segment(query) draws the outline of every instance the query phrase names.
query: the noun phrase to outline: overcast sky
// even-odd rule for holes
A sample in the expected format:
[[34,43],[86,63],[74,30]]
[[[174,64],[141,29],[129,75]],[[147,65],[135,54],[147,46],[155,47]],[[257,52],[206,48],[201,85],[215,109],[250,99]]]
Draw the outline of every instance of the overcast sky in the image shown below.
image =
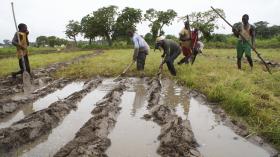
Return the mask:
[[[204,11],[209,10],[211,6],[224,9],[227,18],[229,22],[233,23],[241,21],[241,16],[246,13],[250,15],[250,24],[259,21],[268,21],[272,25],[280,25],[280,0],[14,0],[15,10],[18,24],[22,22],[27,24],[30,32],[30,41],[35,41],[36,37],[42,35],[48,36],[53,35],[64,38],[66,38],[64,33],[67,22],[72,19],[80,21],[82,17],[103,6],[114,5],[118,6],[120,10],[127,6],[130,7],[139,8],[144,11],[150,8],[153,8],[157,10],[161,10],[174,9],[180,17],[195,11]],[[14,36],[15,28],[13,21],[10,0],[0,0],[0,42],[3,42],[3,39],[10,39]],[[172,26],[164,27],[165,34],[170,34],[177,35],[179,31],[183,26],[183,23],[175,20]],[[150,31],[147,22],[143,22],[137,26],[139,34],[143,35]],[[224,28],[214,31],[218,33],[230,33],[230,29],[226,24],[219,20],[219,24]]]

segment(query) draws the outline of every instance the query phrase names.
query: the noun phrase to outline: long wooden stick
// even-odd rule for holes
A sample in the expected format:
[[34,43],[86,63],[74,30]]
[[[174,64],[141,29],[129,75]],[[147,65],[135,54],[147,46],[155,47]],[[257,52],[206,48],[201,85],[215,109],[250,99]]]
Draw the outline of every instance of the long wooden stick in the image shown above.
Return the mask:
[[132,61],[123,71],[123,72],[114,79],[114,81],[118,79],[120,77],[124,75],[135,62],[136,61]]
[[[268,66],[264,60],[261,56],[259,52],[255,49],[249,41],[245,40],[257,55],[260,60],[262,61],[266,68],[269,73],[272,74]],[[220,14],[218,11],[211,6],[211,7],[215,13],[216,12],[231,28],[233,28],[233,25],[232,25],[221,15]],[[245,37],[240,33],[238,34],[242,37],[241,38],[245,39]]]

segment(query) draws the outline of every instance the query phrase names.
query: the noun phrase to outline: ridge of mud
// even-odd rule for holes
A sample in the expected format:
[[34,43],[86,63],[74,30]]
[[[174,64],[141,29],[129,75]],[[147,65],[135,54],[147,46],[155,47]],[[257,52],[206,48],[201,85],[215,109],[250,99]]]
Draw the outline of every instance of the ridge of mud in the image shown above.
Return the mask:
[[[52,78],[51,74],[59,69],[63,68],[67,66],[80,61],[87,58],[88,57],[94,57],[104,52],[100,50],[96,50],[96,51],[92,53],[79,56],[69,61],[56,63],[50,65],[44,68],[40,68],[32,70],[33,83],[35,86],[39,86],[40,82],[47,83],[54,80],[54,78]],[[0,99],[4,98],[7,95],[23,92],[22,80],[21,77],[17,77],[14,81],[11,76],[8,76],[4,78],[0,78]]]
[[119,106],[121,102],[121,97],[125,88],[125,85],[121,83],[107,94],[104,98],[97,103],[95,108],[92,111],[93,117],[85,123],[83,127],[77,132],[75,138],[58,151],[53,157],[69,157],[84,156],[82,157],[91,156],[106,157],[105,151],[109,147],[111,143],[110,139],[108,139],[108,135],[114,127],[121,108]]
[[3,118],[13,113],[18,110],[18,109],[24,105],[32,102],[39,98],[44,96],[57,90],[62,88],[68,83],[72,80],[69,79],[58,79],[51,83],[39,89],[38,89],[31,94],[24,96],[26,97],[18,98],[11,98],[1,99],[0,102],[0,118]]
[[7,128],[0,129],[0,152],[4,153],[12,151],[30,142],[34,141],[44,135],[49,133],[52,128],[56,127],[59,123],[69,112],[77,107],[76,105],[78,101],[80,101],[84,96],[86,94],[96,87],[101,83],[101,79],[95,79],[97,80],[90,81],[86,84],[82,90],[74,93],[64,99],[51,104],[48,108],[35,112],[29,115],[23,119],[15,123],[11,126]]
[[149,99],[148,101],[150,109],[150,114],[143,115],[145,119],[151,119],[159,125],[161,126],[161,132],[158,138],[160,142],[160,145],[157,151],[161,156],[166,157],[182,157],[180,156],[189,157],[200,157],[202,156],[196,148],[198,145],[195,139],[188,120],[184,120],[175,113],[167,104],[161,105],[159,102],[161,91],[161,85],[159,79],[155,78],[148,83],[150,85],[148,91],[149,89]]

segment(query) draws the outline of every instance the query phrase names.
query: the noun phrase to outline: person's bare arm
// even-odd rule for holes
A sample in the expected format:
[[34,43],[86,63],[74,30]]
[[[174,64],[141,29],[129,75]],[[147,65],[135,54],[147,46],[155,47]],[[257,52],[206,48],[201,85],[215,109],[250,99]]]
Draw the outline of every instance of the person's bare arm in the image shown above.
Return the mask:
[[256,48],[255,39],[256,35],[255,31],[255,27],[253,26],[251,26],[250,33],[251,37],[251,41],[253,48]]

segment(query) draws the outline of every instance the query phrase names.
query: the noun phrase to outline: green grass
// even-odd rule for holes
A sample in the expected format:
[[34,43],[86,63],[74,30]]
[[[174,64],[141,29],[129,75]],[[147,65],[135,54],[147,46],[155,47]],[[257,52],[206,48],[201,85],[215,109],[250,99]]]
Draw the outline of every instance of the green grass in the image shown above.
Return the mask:
[[[188,65],[176,66],[178,75],[172,78],[165,65],[163,72],[165,76],[173,79],[192,89],[196,89],[207,95],[209,100],[220,104],[232,117],[240,120],[247,124],[252,132],[256,132],[279,149],[280,147],[280,73],[279,69],[272,69],[273,76],[263,70],[264,68],[262,65],[255,63],[254,70],[251,72],[247,63],[242,63],[242,71],[236,70],[236,59],[227,59],[227,56],[232,57],[236,55],[234,49],[206,49],[203,55],[198,55],[196,62],[193,66]],[[124,68],[131,62],[132,54],[132,50],[109,50],[105,53],[93,58],[86,59],[79,63],[70,66],[57,72],[54,76],[59,77],[88,78],[98,75],[103,76],[116,76],[121,73]],[[154,76],[158,69],[161,53],[157,52],[150,52],[146,59],[145,76]],[[269,49],[267,50],[260,50],[264,56],[272,60],[280,61],[280,49]],[[135,66],[126,74],[129,76],[138,76]]]
[[[260,53],[264,60],[268,60],[275,61],[279,63],[280,63],[280,49],[259,49],[258,52]],[[227,58],[228,57],[232,58],[233,56],[235,59],[236,55],[236,50],[234,49],[207,49],[205,54],[209,54],[211,56],[215,56]],[[253,58],[258,59],[255,53],[255,52],[252,51]]]
[[[69,60],[70,60],[81,55],[86,54],[93,53],[89,51],[82,51],[80,52],[67,52],[44,54],[38,54],[29,56],[29,60],[31,68],[32,69],[34,69],[47,66],[48,65],[53,63],[62,62]],[[6,58],[0,59],[0,77],[2,77],[11,74],[11,72],[17,71],[19,68],[18,62],[18,58],[16,57],[8,57],[10,58]]]
[[[3,57],[8,56],[12,56],[10,57],[16,56],[16,47],[8,47],[4,48],[0,48],[0,57],[3,56]],[[31,55],[35,54],[39,52],[55,51],[56,51],[56,48],[48,47],[38,47],[40,48],[34,47],[30,47],[28,48],[30,55]]]

